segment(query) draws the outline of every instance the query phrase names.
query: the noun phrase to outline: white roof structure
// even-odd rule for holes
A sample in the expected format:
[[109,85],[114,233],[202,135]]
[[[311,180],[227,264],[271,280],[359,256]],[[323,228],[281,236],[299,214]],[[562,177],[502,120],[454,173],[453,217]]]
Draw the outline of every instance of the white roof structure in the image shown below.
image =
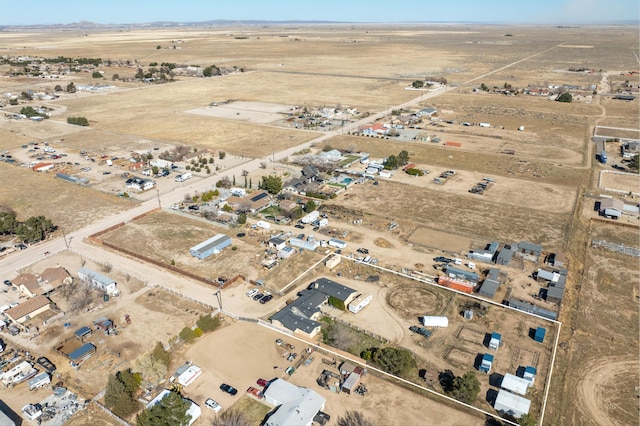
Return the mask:
[[516,395],[505,390],[500,390],[493,407],[498,411],[501,411],[514,417],[519,418],[523,415],[529,412],[531,401],[525,398]]
[[326,399],[313,390],[307,388],[299,387],[281,379],[277,379],[269,384],[267,388],[264,392],[266,402],[278,407],[274,414],[271,415],[264,425],[268,426],[294,426],[311,425],[316,414],[323,409]]
[[198,377],[202,374],[202,370],[199,366],[191,365],[183,373],[179,375],[177,379],[178,383],[185,387],[192,383]]
[[443,316],[423,316],[422,318],[422,322],[424,326],[431,327],[448,327],[448,318]]
[[502,388],[521,395],[526,395],[530,382],[523,378],[508,373],[504,375],[501,385]]

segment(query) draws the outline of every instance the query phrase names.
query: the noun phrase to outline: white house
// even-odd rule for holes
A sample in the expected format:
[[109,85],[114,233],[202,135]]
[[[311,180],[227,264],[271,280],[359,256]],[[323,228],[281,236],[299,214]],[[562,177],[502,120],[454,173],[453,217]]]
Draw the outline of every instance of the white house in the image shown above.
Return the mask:
[[117,292],[117,285],[116,281],[109,277],[103,275],[88,268],[82,267],[78,272],[78,276],[82,281],[86,282],[91,285],[94,286],[108,294],[112,294]]
[[340,151],[336,149],[332,149],[332,150],[325,152],[321,152],[319,155],[320,158],[324,160],[331,161],[337,161],[341,159],[342,155]]
[[179,384],[185,387],[189,385],[195,381],[202,373],[202,369],[199,367],[194,365],[190,365],[184,372],[178,376],[177,380]]

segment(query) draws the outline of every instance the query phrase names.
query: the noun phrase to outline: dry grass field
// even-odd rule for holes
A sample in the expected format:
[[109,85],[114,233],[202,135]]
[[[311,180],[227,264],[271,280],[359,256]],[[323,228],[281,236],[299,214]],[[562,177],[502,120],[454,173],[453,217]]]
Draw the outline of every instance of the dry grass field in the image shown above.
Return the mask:
[[[322,133],[289,129],[225,116],[196,115],[188,112],[224,100],[318,107],[353,107],[364,112],[376,112],[420,96],[420,92],[404,90],[412,81],[428,76],[445,78],[458,88],[421,104],[436,107],[444,120],[487,122],[505,129],[472,128],[455,125],[429,126],[427,131],[445,141],[462,142],[461,148],[447,148],[428,143],[407,143],[343,135],[325,142],[338,149],[353,147],[378,159],[408,149],[412,161],[430,168],[457,169],[462,177],[439,189],[409,181],[404,177],[374,185],[360,185],[324,205],[335,210],[356,208],[374,230],[385,230],[389,221],[397,220],[402,226],[391,234],[391,245],[406,241],[432,245],[455,235],[451,248],[492,240],[541,242],[547,250],[568,247],[572,256],[570,288],[560,319],[569,323],[561,347],[545,424],[636,424],[638,332],[636,262],[616,254],[588,249],[582,266],[579,249],[586,226],[570,214],[592,176],[589,139],[593,124],[631,128],[640,126],[637,103],[594,97],[593,101],[564,104],[522,95],[512,97],[471,91],[482,83],[490,87],[566,84],[600,85],[604,70],[618,87],[626,78],[619,73],[637,68],[638,33],[635,27],[431,26],[320,25],[295,27],[276,26],[104,31],[5,31],[0,34],[2,56],[81,57],[110,59],[102,81],[83,71],[56,80],[8,76],[12,66],[0,65],[0,94],[51,91],[55,85],[109,83],[118,87],[104,92],[65,94],[51,101],[22,101],[14,107],[2,98],[3,112],[19,112],[24,105],[53,107],[52,118],[41,123],[0,117],[0,149],[12,152],[31,141],[53,141],[74,156],[82,150],[107,155],[182,145],[256,158],[309,141]],[[110,242],[205,275],[263,277],[281,285],[304,270],[318,255],[298,258],[266,274],[261,268],[259,243],[266,236],[248,231],[244,241],[227,231],[236,246],[207,261],[194,261],[187,249],[220,231],[219,227],[181,215],[158,213],[119,229],[103,237]],[[64,230],[78,229],[103,217],[132,207],[136,204],[99,191],[99,186],[84,188],[4,162],[0,166],[0,204],[15,209],[20,219],[43,214]],[[244,67],[244,71],[217,78],[176,77],[178,81],[165,84],[113,81],[113,74],[132,79],[138,66],[146,70],[151,62]],[[189,307],[147,292],[133,300],[145,317],[124,333],[127,355],[147,350],[155,335],[136,340],[138,326],[164,321],[164,304],[175,304],[176,322],[167,325],[166,334],[190,319]],[[474,350],[472,327],[443,339],[442,350],[451,345],[450,359],[463,364]],[[481,197],[467,193],[467,182],[483,175],[496,177],[497,185]],[[637,241],[615,228],[595,226],[592,235],[637,245]],[[385,399],[370,399],[379,404],[402,400],[404,390],[389,391],[383,381],[378,389]],[[69,116],[84,116],[90,120],[90,129],[65,124]],[[346,223],[350,241],[370,241],[366,228],[354,232]],[[490,321],[514,323],[513,341],[517,343],[519,322],[507,317]],[[385,410],[380,419],[401,422],[417,417],[384,417],[396,410]],[[467,424],[476,421],[454,413],[450,423]],[[422,399],[411,403],[407,413],[420,412],[425,403]],[[96,392],[107,378],[101,377],[86,388]],[[568,72],[570,66],[595,69],[592,73]],[[364,400],[357,408],[374,409]],[[332,406],[344,407],[343,401],[331,401]],[[532,359],[530,354],[521,351],[522,360]],[[313,376],[300,382],[313,386]],[[116,63],[131,60],[131,67]],[[72,384],[83,387],[79,377]],[[435,402],[431,411],[442,409]],[[105,422],[97,415],[94,423]]]

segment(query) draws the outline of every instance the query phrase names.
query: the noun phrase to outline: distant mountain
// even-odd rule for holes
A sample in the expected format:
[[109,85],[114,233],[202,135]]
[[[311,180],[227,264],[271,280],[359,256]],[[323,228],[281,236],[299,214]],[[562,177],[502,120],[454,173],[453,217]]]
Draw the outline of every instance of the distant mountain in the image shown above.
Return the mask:
[[[257,26],[285,25],[344,24],[357,25],[378,24],[382,25],[405,24],[417,25],[436,24],[484,25],[488,24],[495,25],[520,25],[524,23],[512,23],[495,21],[491,22],[445,22],[436,21],[374,22],[326,21],[289,20],[281,21],[257,20],[235,20],[219,19],[206,21],[190,22],[160,21],[144,23],[110,24],[104,24],[86,21],[64,24],[32,25],[8,25],[0,26],[0,31],[31,30],[94,30],[164,28],[183,28]],[[556,22],[540,23],[529,23],[526,25],[552,26],[569,28],[582,26],[597,25],[636,26],[640,25],[640,20],[636,19],[577,23],[560,23]]]

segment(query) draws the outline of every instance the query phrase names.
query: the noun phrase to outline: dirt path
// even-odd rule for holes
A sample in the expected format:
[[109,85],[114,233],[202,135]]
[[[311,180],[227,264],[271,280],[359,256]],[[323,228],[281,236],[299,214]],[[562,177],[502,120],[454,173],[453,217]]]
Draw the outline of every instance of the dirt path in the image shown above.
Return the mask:
[[610,390],[615,388],[615,382],[626,375],[630,371],[637,371],[640,362],[636,360],[630,360],[623,358],[610,357],[608,358],[600,358],[589,363],[580,370],[584,372],[578,381],[577,398],[577,404],[583,412],[588,414],[594,424],[612,426],[616,424],[608,413],[615,408],[608,402],[609,398],[606,393]]

